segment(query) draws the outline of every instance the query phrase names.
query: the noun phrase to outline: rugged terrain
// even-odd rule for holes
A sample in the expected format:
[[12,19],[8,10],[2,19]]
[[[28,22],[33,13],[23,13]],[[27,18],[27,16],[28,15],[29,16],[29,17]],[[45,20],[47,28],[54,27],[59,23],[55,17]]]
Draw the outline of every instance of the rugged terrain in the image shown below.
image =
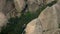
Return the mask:
[[60,5],[60,0],[0,0],[0,34],[60,34],[60,28],[59,30],[60,26],[60,19],[59,21],[60,18],[60,14],[59,16],[60,12],[60,9],[59,11]]

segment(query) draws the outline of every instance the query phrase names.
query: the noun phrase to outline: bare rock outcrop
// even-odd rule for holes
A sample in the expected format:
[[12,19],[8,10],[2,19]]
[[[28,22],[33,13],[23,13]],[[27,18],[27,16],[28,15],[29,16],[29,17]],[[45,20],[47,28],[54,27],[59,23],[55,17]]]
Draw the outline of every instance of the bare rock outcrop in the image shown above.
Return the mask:
[[37,9],[41,8],[42,6],[50,3],[53,1],[56,1],[54,0],[27,0],[28,8],[31,13],[33,13],[37,11]]
[[[52,34],[55,31],[55,29],[58,29],[58,22],[57,21],[58,19],[57,19],[57,12],[55,11],[55,8],[53,6],[52,7],[48,7],[47,8],[41,12],[41,14],[38,17],[37,19],[35,19],[35,21],[33,20],[31,22],[27,24],[27,26],[25,31],[26,31],[26,34],[29,34],[33,32],[33,34],[42,34],[43,33],[43,34]],[[35,26],[32,26],[33,23]],[[37,28],[40,28],[40,29],[37,29]],[[41,23],[39,24],[39,23]],[[32,28],[32,27],[34,27]],[[29,28],[31,28],[29,29]],[[32,29],[34,29],[32,30]],[[40,30],[38,31],[38,30]],[[31,31],[33,31],[31,32]],[[38,25],[37,24],[38,24]],[[37,27],[36,27],[37,26]],[[30,30],[31,29],[31,30]],[[37,29],[37,30],[36,29]],[[40,32],[40,33],[39,32]]]
[[45,5],[50,3],[55,0],[14,0],[15,7],[19,13],[20,12],[25,8],[25,7],[27,3],[28,8],[27,6],[28,9],[25,10],[29,10],[31,13],[35,13],[37,10],[38,9],[39,9],[41,5],[42,7],[45,3]]
[[24,34],[42,34],[42,29],[40,21],[38,24],[37,21],[38,18],[37,18],[28,23],[26,29],[25,28],[26,33]]
[[[55,31],[55,29],[58,29],[58,24],[60,22],[59,18],[60,19],[60,15],[59,14],[60,13],[59,6],[60,6],[60,3],[59,2],[51,7],[48,7],[45,10],[42,11],[41,14],[38,16],[39,17],[31,21],[30,23],[27,24],[27,26],[25,30],[26,31],[26,34],[52,34]],[[12,15],[12,16],[17,16],[17,14],[20,14],[21,11],[24,9],[26,4],[28,4],[28,10],[32,12],[35,12],[36,10],[39,9],[39,6],[41,6],[44,3],[44,0],[27,0],[27,2],[25,2],[25,0],[14,0],[14,3],[11,0],[10,1],[5,1],[5,0],[3,1],[3,0],[0,0],[0,25],[1,27],[5,26],[7,24],[7,17],[10,17],[10,15]],[[50,3],[52,0],[49,0],[48,1],[46,0],[46,3]],[[15,6],[14,6],[14,3],[15,3]],[[17,8],[15,9],[15,8]],[[11,14],[9,15],[9,14]],[[1,30],[1,28],[0,29]],[[7,3],[6,2],[7,2]],[[5,4],[6,3],[6,4]],[[8,15],[7,14],[8,14]],[[19,16],[19,15],[18,15]]]
[[47,4],[48,4],[52,2],[52,1],[56,1],[54,0],[44,0],[46,5]]
[[[39,31],[40,32],[42,31],[42,33],[35,32],[35,31],[38,31],[38,30],[35,30],[36,29],[36,27],[34,28],[34,30],[32,30],[32,31],[34,31],[34,34],[36,33],[37,34],[38,33],[38,34],[56,34],[57,33],[57,34],[60,34],[60,33],[57,32],[57,29],[60,32],[59,28],[58,28],[59,26],[58,26],[60,21],[59,18],[60,18],[60,15],[59,15],[60,13],[59,7],[60,7],[60,2],[58,1],[55,5],[53,5],[54,6],[48,7],[41,12],[41,14],[38,16],[38,19],[34,23],[33,20],[31,22],[27,24],[27,27],[26,27],[27,28],[25,31],[26,31],[26,33],[30,34],[30,32],[26,30],[29,30],[28,28],[33,29],[31,28],[33,26],[29,25],[30,23],[32,24],[32,23],[35,24],[37,26],[36,24],[39,23],[41,24],[37,28],[40,27],[42,25],[42,30],[40,29],[39,30],[41,30],[41,31]],[[36,23],[36,24],[35,23]],[[28,25],[29,25],[29,26]],[[30,30],[31,31],[31,30]],[[28,32],[29,32],[29,33]]]
[[38,7],[43,5],[43,0],[27,0],[28,6],[29,11],[32,13],[36,12],[37,8],[38,9],[40,8]]
[[42,24],[43,30],[44,32],[42,33],[47,34],[52,34],[55,29],[58,29],[58,24],[57,19],[58,21],[57,16],[57,12],[55,8],[54,7],[53,5],[52,7],[48,7],[44,10],[43,10],[38,18],[39,18]]
[[20,12],[25,8],[25,4],[26,6],[25,0],[14,0],[15,7],[19,13]]
[[[53,6],[52,7],[47,7],[46,9],[41,12],[40,16],[38,17],[42,23],[44,29],[46,30],[48,28],[48,29],[51,29],[53,27],[54,28],[57,27],[58,25],[57,25],[57,12],[56,9]],[[50,28],[48,28],[49,26]],[[45,28],[47,28],[45,29]],[[51,27],[50,26],[51,26]]]

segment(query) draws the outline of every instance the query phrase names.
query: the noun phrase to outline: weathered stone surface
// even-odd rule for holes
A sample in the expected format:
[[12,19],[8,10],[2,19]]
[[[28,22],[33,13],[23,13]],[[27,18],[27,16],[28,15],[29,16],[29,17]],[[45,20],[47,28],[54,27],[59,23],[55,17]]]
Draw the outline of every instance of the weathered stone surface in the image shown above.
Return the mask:
[[[60,24],[60,15],[59,15],[60,14],[60,9],[59,8],[60,8],[60,0],[56,4],[51,7],[50,7],[45,10],[42,10],[45,11],[45,13],[43,12],[40,14],[40,19],[44,26],[44,27],[47,25],[47,28],[46,29],[48,28],[48,29],[50,29],[50,31],[49,30],[43,34],[53,34],[53,32],[56,30],[56,28],[58,28],[58,24]],[[55,34],[59,32],[54,33]],[[46,21],[45,18],[46,18]],[[51,25],[49,26],[49,25]],[[46,13],[46,14],[45,13]],[[47,16],[46,16],[47,15]],[[50,23],[49,23],[50,22]],[[45,25],[44,24],[45,24]],[[48,25],[47,24],[48,24]],[[60,33],[59,34],[60,34]]]
[[26,5],[25,0],[14,0],[15,7],[19,13],[20,12],[24,9],[22,8],[25,8],[25,3]]
[[38,8],[39,9],[41,5],[42,8],[42,6],[50,3],[55,0],[27,0],[28,6],[29,11],[32,13],[36,12]]
[[0,0],[0,31],[1,33],[1,28],[7,24],[7,18],[3,12],[3,9],[5,5],[6,0]]
[[44,3],[45,5],[50,3],[55,0],[14,0],[15,8],[16,8],[18,12],[20,12],[25,8],[26,4],[28,5],[28,9],[26,10],[28,10],[32,13],[34,13],[38,10],[36,9],[39,9],[41,5],[42,7]]
[[60,34],[60,29],[55,29],[57,30],[54,30],[53,34]]
[[[14,8],[14,6],[13,1],[9,0],[8,0],[6,1],[5,2],[5,6],[4,4],[3,11],[2,12],[9,18],[11,13],[15,12],[17,12],[13,10]],[[13,14],[12,13],[12,15],[13,15]]]
[[27,25],[26,30],[25,28],[26,33],[24,34],[42,34],[42,28],[39,21],[39,23],[37,23],[37,18],[33,20],[29,23]]
[[7,0],[0,0],[0,12],[1,12],[5,4],[5,1]]
[[52,1],[56,1],[54,0],[44,0],[46,4],[48,4],[52,2]]
[[57,19],[58,21],[57,16],[57,12],[54,6],[50,7],[48,7],[44,10],[43,10],[38,18],[40,18],[40,20],[42,24],[43,30],[45,31],[44,34],[52,34],[54,30],[58,28],[58,24]]
[[31,13],[37,12],[36,11],[39,7],[40,6],[42,5],[43,1],[44,0],[27,0],[28,8]]
[[[43,34],[52,34],[54,32],[54,30],[58,28],[58,24],[56,24],[60,22],[59,18],[60,18],[59,12],[60,13],[59,6],[60,6],[60,4],[59,3],[51,7],[46,8],[45,10],[43,10],[43,11],[37,19],[32,20],[30,23],[29,22],[25,30],[26,31],[26,34],[42,34],[43,33]],[[0,25],[1,27],[4,26],[7,23],[7,17],[4,14],[7,14],[7,12],[9,13],[8,11],[10,11],[11,10],[14,11],[13,13],[11,12],[12,14],[11,15],[13,15],[13,16],[16,15],[15,10],[14,8],[16,7],[17,11],[20,12],[21,10],[23,10],[24,7],[25,7],[25,1],[24,0],[14,0],[15,3],[15,7],[13,7],[13,2],[11,2],[9,1],[9,2],[7,2],[7,4],[5,5],[5,1],[3,1],[1,0],[0,6],[1,8],[0,8],[0,11],[2,11],[2,12],[0,12],[0,18],[1,20],[0,20]],[[39,5],[43,2],[42,0],[29,0],[27,2],[29,10],[32,12],[36,11],[39,8]],[[2,11],[2,10],[4,6],[4,10]],[[14,10],[12,10],[13,8]],[[48,3],[48,1],[47,2]],[[51,2],[49,1],[49,2]],[[19,5],[17,6],[17,5]],[[5,8],[7,8],[5,9]],[[0,29],[2,29],[0,28]],[[6,22],[6,23],[5,23]]]
[[58,18],[57,22],[58,22],[59,25],[60,23],[60,14],[59,16],[60,12],[60,0],[58,0],[58,1],[54,6],[56,10]]
[[[33,19],[32,22],[29,23],[29,24],[27,25],[27,28],[26,31],[29,30],[29,28],[32,29],[31,27],[32,24],[35,24],[36,25],[35,23],[40,23],[40,25],[37,27],[38,28],[39,26],[42,26],[42,30],[40,29],[39,30],[41,30],[42,32],[41,34],[43,33],[43,34],[55,34],[58,33],[57,31],[56,33],[53,32],[56,31],[56,29],[58,29],[58,24],[60,22],[59,18],[60,18],[59,12],[60,13],[59,6],[60,6],[60,4],[56,3],[56,4],[50,7],[48,7],[42,11],[40,15],[39,15],[37,20],[33,22]],[[41,33],[35,32],[35,31],[37,31],[37,30],[35,30],[36,29],[36,27],[34,28],[34,30],[31,31],[34,31],[34,34],[36,33],[37,34],[37,33],[40,34]],[[25,33],[29,34],[31,30]],[[28,26],[28,25],[30,25]],[[30,23],[31,23],[31,24]],[[42,25],[41,25],[42,24]],[[29,33],[28,33],[29,32]],[[60,34],[60,33],[59,33]]]
[[12,0],[9,0],[5,1],[5,4],[3,8],[3,11],[2,12],[9,18],[18,16],[17,17],[21,16],[20,15],[20,14],[16,9],[14,3],[14,1]]
[[5,13],[0,12],[0,31],[1,33],[1,29],[4,25],[5,27],[8,22],[7,17],[3,14]]
[[[27,27],[26,27],[26,34],[32,34],[32,32],[33,32],[33,34],[37,34],[38,33],[38,34],[42,34],[43,31],[43,34],[52,34],[54,32],[54,30],[58,28],[58,22],[57,22],[57,12],[55,11],[55,8],[52,6],[52,7],[47,7],[45,10],[42,11],[41,14],[39,15],[38,19],[35,19],[35,21],[33,20],[27,25]],[[40,27],[40,29],[37,29],[38,28]],[[32,26],[32,25],[35,25],[35,26]],[[30,29],[33,29],[33,30],[30,30]],[[37,24],[38,24],[38,27]],[[38,30],[40,30],[38,31]],[[31,31],[33,31],[31,32]],[[41,32],[39,33],[39,32]],[[40,23],[40,24],[39,24]],[[37,27],[36,26],[37,26]],[[41,27],[40,27],[41,26]],[[29,28],[30,28],[30,29]],[[36,29],[37,29],[37,30]]]
[[[52,7],[48,7],[44,10],[43,10],[38,18],[40,18],[40,20],[43,26],[44,30],[54,28],[57,28],[58,24],[57,26],[57,12],[53,6]],[[46,28],[47,29],[45,29],[45,28]]]

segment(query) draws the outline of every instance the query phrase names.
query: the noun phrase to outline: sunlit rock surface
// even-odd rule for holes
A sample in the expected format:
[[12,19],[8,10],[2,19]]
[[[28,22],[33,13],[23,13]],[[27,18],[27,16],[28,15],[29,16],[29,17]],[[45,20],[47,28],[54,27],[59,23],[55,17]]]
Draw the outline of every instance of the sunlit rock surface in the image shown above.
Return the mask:
[[[60,22],[59,18],[60,19],[60,8],[59,8],[60,7],[60,1],[58,1],[59,2],[54,5],[52,7],[48,7],[46,9],[44,9],[38,17],[39,17],[33,20],[27,24],[27,26],[25,30],[26,31],[26,34],[56,34],[57,32],[55,33],[56,29],[58,29],[58,23]],[[20,13],[24,8],[25,7],[25,3],[27,3],[28,4],[28,9],[29,11],[34,12],[39,8],[40,5],[42,5],[42,3],[44,3],[44,1],[43,0],[27,0],[27,2],[25,2],[25,0],[14,0],[14,4],[15,4],[15,6],[13,5],[13,2],[10,1],[8,1],[7,4],[5,4],[5,1],[0,0],[0,10],[1,12],[0,12],[0,30],[1,30],[1,27],[5,26],[7,24],[7,17],[10,17],[7,14],[9,14],[13,16],[17,15],[17,12]],[[46,0],[46,3],[49,3],[54,0]],[[14,8],[16,8],[16,10]],[[3,8],[3,7],[5,7]],[[16,10],[18,10],[16,11]],[[12,12],[10,13],[10,12]],[[13,6],[14,6],[14,7]],[[2,10],[3,9],[3,10]],[[7,15],[7,16],[6,16]],[[18,15],[19,16],[19,15]],[[60,33],[59,34],[60,34]]]
[[[55,28],[58,26],[57,23],[57,13],[56,9],[52,6],[53,7],[48,7],[42,11],[39,17],[38,17],[40,20],[43,26],[42,26],[45,30],[48,29]],[[46,28],[46,29],[45,29],[45,28]]]
[[39,22],[38,24],[37,19],[39,18],[37,18],[28,23],[26,29],[25,28],[26,33],[24,34],[42,34],[42,28],[40,24],[42,23]]
[[57,17],[58,19],[57,14],[57,12],[54,6],[50,7],[48,7],[44,10],[43,10],[38,18],[40,18],[40,20],[42,24],[43,30],[44,32],[42,33],[47,34],[52,34],[54,30],[58,28],[58,24],[57,19],[58,21]]
[[[40,23],[40,25],[39,26],[41,26],[42,23],[42,30],[40,29],[39,30],[41,30],[41,31],[38,32],[41,32],[42,31],[43,34],[60,34],[60,31],[58,27],[60,21],[59,18],[60,19],[60,10],[59,7],[60,7],[60,2],[59,1],[55,4],[53,6],[49,7],[46,8],[46,9],[43,10],[40,15],[38,16],[38,19],[35,21],[36,23]],[[33,19],[32,22],[30,22],[27,25],[29,25],[29,26],[27,26],[27,28],[26,31],[29,30],[29,28],[32,29],[30,23],[32,24],[32,23],[36,25],[33,21]],[[41,33],[35,32],[35,31],[37,31],[37,30],[32,30],[32,31],[34,31],[34,33],[37,33],[40,34]],[[28,34],[31,33],[29,31],[25,33],[28,33]],[[36,27],[34,28],[35,29]],[[57,31],[59,31],[57,32]],[[31,31],[31,30],[30,30]],[[29,33],[28,32],[29,32]]]

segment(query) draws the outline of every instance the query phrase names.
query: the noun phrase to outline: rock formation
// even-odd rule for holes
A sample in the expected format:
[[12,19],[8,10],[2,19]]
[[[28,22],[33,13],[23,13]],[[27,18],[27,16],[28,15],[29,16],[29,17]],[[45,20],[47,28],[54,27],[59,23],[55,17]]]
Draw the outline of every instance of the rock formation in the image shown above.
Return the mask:
[[[59,16],[60,12],[60,0],[56,3],[56,4],[50,7],[48,7],[42,11],[40,15],[35,19],[28,23],[25,30],[26,32],[26,34],[56,34],[58,30],[60,32],[60,29],[58,29],[58,24],[60,24],[59,21],[60,23],[60,14]],[[21,12],[25,12],[27,10],[31,12],[31,13],[35,13],[37,10],[37,9],[41,8],[41,6],[51,3],[51,2],[55,0],[0,0],[0,30],[1,32],[1,28],[7,24],[8,20],[8,18],[19,16],[21,15]],[[23,19],[22,18],[22,20],[23,20]],[[59,33],[59,34],[60,34],[60,33]]]
[[[58,28],[59,26],[58,26],[60,21],[59,18],[60,18],[59,12],[60,13],[59,6],[60,6],[60,2],[58,1],[56,4],[50,7],[48,7],[41,12],[41,14],[38,16],[38,19],[35,19],[37,21],[33,22],[34,20],[31,21],[31,22],[28,23],[27,25],[27,27],[26,27],[27,29],[25,30],[26,31],[26,33],[30,34],[31,33],[33,32],[37,34],[41,34],[41,33],[37,33],[37,32],[35,32],[35,30],[32,30],[32,32],[30,32],[31,30],[30,31],[27,31],[27,29],[29,30],[28,28],[33,29],[31,28],[32,26],[30,25],[30,23],[32,24],[33,23],[35,24],[35,26],[37,26],[37,28],[39,28],[41,25],[42,24],[42,29],[38,29],[38,30],[36,30],[36,31],[41,30],[41,31],[39,31],[40,32],[42,31],[42,34],[60,34],[60,31],[59,28]],[[36,24],[39,23],[41,24],[38,26]],[[57,31],[59,31],[59,33]],[[35,23],[36,22],[36,24]],[[36,27],[35,28],[36,29]],[[29,25],[29,26],[28,25]],[[34,26],[33,26],[34,27]],[[29,33],[28,33],[29,32]]]
[[28,6],[29,11],[32,13],[36,12],[36,11],[39,7],[40,6],[44,5],[43,4],[43,0],[27,0]]
[[40,20],[42,24],[43,30],[44,32],[42,33],[47,34],[52,34],[54,30],[58,28],[58,24],[57,19],[58,21],[57,16],[57,12],[55,8],[54,7],[54,6],[50,7],[49,7],[42,11],[39,17],[37,17],[41,19]]
[[25,28],[26,33],[24,34],[42,34],[42,29],[41,24],[42,23],[38,22],[37,21],[38,18],[37,18],[33,20],[29,23],[27,25],[26,30]]
[[[55,0],[14,0],[15,6],[15,7],[17,10],[17,11],[21,12],[24,8],[32,13],[34,13],[38,10],[36,9],[39,9],[41,5],[42,7],[45,3],[45,5],[50,3]],[[26,4],[27,4],[28,8],[27,6],[28,9],[25,8]]]
[[14,0],[15,7],[19,13],[20,12],[25,8],[25,4],[26,6],[25,0]]
[[46,5],[47,4],[48,4],[52,2],[52,1],[56,1],[54,0],[44,0]]

